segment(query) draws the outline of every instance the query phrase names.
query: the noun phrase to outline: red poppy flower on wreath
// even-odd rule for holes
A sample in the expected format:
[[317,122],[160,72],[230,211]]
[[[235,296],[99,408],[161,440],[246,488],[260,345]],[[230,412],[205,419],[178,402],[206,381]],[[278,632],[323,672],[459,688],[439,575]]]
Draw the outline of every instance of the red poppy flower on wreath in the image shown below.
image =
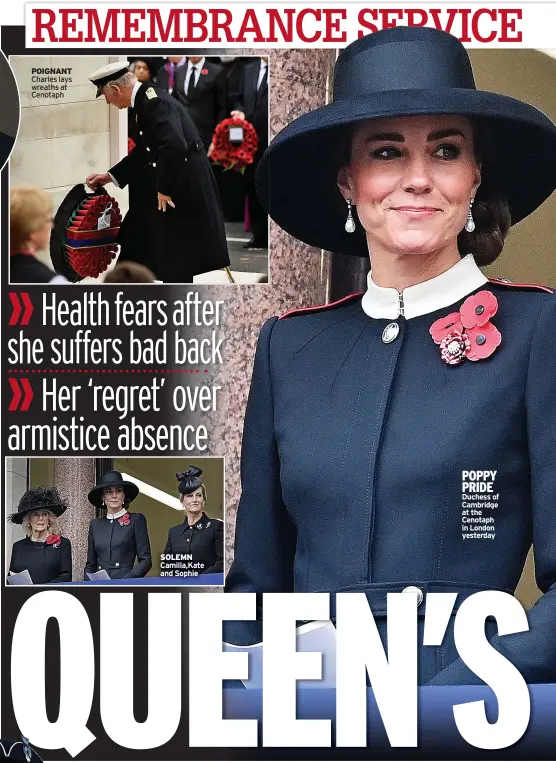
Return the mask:
[[491,356],[501,343],[502,339],[500,331],[490,322],[490,318],[495,315],[498,309],[498,303],[494,294],[485,290],[467,298],[458,312],[454,312],[434,322],[430,328],[429,332],[435,343],[439,345],[442,360],[450,365],[456,365],[467,359],[473,361],[483,360]]
[[489,322],[484,325],[468,329],[466,333],[471,345],[471,347],[466,356],[470,361],[475,361],[484,359],[492,355],[501,342],[502,338],[500,332],[492,323]]
[[55,548],[59,548],[61,541],[61,535],[57,535],[49,534],[46,540],[46,545],[51,545]]
[[495,295],[488,291],[484,290],[467,298],[460,309],[461,320],[465,329],[469,329],[478,326],[483,326],[495,315],[498,309],[498,303]]
[[436,344],[440,344],[445,337],[453,332],[457,332],[461,333],[463,330],[463,325],[461,321],[461,317],[459,312],[454,312],[445,317],[439,319],[433,323],[429,330],[432,337]]
[[[258,148],[259,142],[255,128],[249,122],[235,118],[227,118],[217,125],[212,139],[213,149],[210,158],[213,163],[223,166],[225,170],[233,170],[244,173],[247,166],[252,165]],[[229,133],[230,127],[241,127],[243,131],[243,138],[241,143],[231,142]]]
[[118,523],[122,526],[126,526],[130,524],[130,518],[129,513],[126,512],[123,516],[118,519]]

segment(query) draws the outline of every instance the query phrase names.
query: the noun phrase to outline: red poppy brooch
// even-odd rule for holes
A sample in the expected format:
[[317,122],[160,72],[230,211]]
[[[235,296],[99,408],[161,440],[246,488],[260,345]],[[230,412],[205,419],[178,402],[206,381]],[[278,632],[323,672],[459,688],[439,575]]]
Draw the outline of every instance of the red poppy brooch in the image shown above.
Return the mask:
[[203,68],[201,71],[201,75],[205,75],[204,76],[208,75],[209,72],[207,68]]
[[484,290],[467,298],[458,311],[435,321],[430,328],[429,332],[435,343],[439,345],[442,360],[449,365],[455,365],[460,363],[465,359],[476,361],[488,358],[500,344],[502,339],[500,332],[490,321],[499,308],[496,296],[489,291]]
[[118,519],[118,523],[122,526],[126,526],[130,524],[130,518],[129,513],[125,513],[123,516]]
[[61,541],[61,535],[57,535],[49,534],[46,540],[46,545],[51,545],[55,548],[59,548]]

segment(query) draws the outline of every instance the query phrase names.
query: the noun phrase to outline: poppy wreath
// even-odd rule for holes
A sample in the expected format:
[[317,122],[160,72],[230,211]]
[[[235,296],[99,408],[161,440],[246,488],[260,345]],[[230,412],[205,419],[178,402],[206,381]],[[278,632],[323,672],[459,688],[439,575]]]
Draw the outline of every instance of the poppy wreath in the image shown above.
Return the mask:
[[[259,140],[255,129],[251,123],[237,118],[227,118],[217,125],[212,139],[213,149],[210,159],[213,163],[222,166],[226,170],[235,170],[244,173],[247,166],[252,165],[259,145]],[[232,144],[229,138],[229,127],[243,127],[243,140],[241,144],[237,145]]]
[[435,321],[430,328],[429,332],[435,343],[439,346],[442,360],[449,365],[456,365],[467,359],[473,361],[483,360],[491,356],[503,340],[499,331],[489,320],[495,315],[498,309],[498,301],[492,292],[484,290],[467,298],[458,311]]
[[[117,201],[101,187],[91,194],[82,183],[72,188],[60,205],[56,213],[50,243],[50,255],[55,271],[73,282],[78,282],[87,276],[96,277],[105,271],[117,253],[116,239],[122,219]],[[106,228],[98,224],[101,219]]]
[[[96,277],[106,270],[112,260],[116,255],[116,238],[122,220],[117,201],[105,192],[98,195],[90,196],[81,203],[70,218],[66,230],[66,250],[69,263],[74,270],[82,277]],[[104,216],[109,226],[99,229],[99,221]]]

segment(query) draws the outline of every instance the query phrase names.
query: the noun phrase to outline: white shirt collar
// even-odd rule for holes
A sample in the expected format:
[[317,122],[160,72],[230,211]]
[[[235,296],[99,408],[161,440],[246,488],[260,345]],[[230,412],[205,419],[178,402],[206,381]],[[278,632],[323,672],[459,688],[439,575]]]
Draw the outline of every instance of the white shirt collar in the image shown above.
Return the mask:
[[191,70],[191,67],[200,71],[203,67],[205,63],[205,58],[204,56],[201,60],[194,64],[189,60],[188,61],[188,69]]
[[106,518],[110,521],[112,521],[118,519],[123,516],[127,513],[127,508],[123,508],[115,514],[107,513]]
[[135,100],[138,91],[143,83],[142,83],[138,81],[134,84],[131,96],[131,108],[134,108]]
[[[407,288],[403,290],[404,318],[409,319],[431,313],[454,304],[489,281],[476,264],[472,254],[468,254],[452,267],[443,273],[431,279]],[[372,271],[367,276],[368,287],[362,299],[362,308],[366,314],[375,319],[397,319],[400,315],[400,295],[395,288],[377,286],[372,279]]]

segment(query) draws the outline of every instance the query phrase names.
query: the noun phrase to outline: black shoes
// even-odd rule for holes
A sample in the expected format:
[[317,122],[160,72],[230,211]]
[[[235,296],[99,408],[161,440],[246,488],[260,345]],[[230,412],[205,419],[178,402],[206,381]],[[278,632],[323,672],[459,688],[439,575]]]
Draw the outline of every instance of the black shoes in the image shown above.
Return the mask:
[[244,243],[242,248],[246,250],[259,250],[268,248],[268,242],[257,238],[253,236],[248,242]]

